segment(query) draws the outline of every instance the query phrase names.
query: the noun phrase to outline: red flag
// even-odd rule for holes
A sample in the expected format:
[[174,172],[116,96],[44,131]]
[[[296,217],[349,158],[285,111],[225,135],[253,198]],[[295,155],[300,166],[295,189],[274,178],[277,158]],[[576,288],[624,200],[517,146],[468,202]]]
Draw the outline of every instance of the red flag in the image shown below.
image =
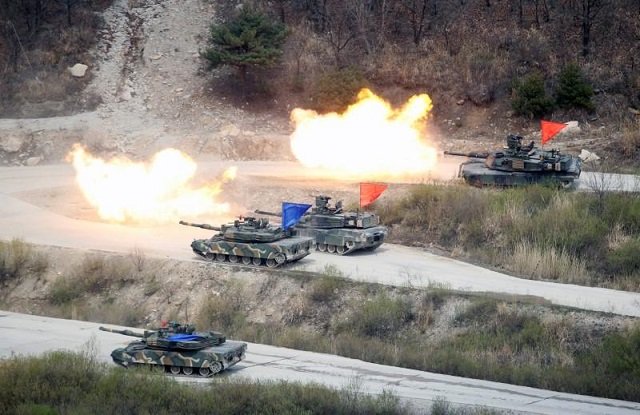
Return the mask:
[[360,207],[364,207],[370,204],[376,200],[387,188],[387,184],[371,183],[360,183]]
[[543,146],[547,141],[549,141],[559,132],[566,127],[566,124],[541,120],[542,142]]

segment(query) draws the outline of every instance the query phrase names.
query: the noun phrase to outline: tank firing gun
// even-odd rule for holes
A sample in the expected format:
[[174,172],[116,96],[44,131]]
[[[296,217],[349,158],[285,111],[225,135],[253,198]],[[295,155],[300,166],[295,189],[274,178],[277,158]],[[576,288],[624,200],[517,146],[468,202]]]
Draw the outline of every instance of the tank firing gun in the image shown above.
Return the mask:
[[189,226],[196,227],[209,230],[218,231],[218,232],[222,230],[220,227],[213,226],[208,224],[200,224],[192,223],[180,220],[179,223],[180,224],[185,226]]

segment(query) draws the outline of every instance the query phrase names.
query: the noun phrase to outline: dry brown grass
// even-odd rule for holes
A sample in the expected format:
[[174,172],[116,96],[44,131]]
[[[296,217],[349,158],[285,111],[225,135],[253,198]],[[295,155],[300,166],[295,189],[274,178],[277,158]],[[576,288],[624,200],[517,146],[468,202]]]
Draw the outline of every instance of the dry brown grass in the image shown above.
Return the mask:
[[575,283],[589,286],[592,280],[584,262],[563,250],[558,250],[552,247],[545,248],[529,242],[530,241],[523,241],[516,245],[511,256],[505,258],[504,261],[507,267],[518,275],[522,275],[534,279],[549,279],[569,283]]

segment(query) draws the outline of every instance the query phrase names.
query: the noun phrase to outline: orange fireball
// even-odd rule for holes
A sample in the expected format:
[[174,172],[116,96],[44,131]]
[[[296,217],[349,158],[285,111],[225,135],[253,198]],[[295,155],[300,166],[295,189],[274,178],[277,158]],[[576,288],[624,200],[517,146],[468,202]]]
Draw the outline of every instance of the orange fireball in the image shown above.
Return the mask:
[[296,127],[291,137],[291,149],[296,158],[307,167],[328,169],[336,175],[346,175],[359,177],[378,178],[424,173],[433,169],[437,159],[437,149],[425,138],[425,120],[433,106],[429,95],[422,94],[411,97],[401,109],[393,109],[390,104],[367,89],[362,89],[358,95],[358,101],[341,114],[336,113],[320,114],[312,110],[294,109],[291,114],[291,118]]
[[190,184],[195,174],[197,165],[190,157],[176,149],[166,149],[155,154],[149,162],[135,162],[123,157],[114,158],[108,161],[93,156],[81,146],[76,144],[68,157],[76,171],[76,180],[88,202],[97,209],[99,216],[106,221],[148,223],[175,222],[181,218],[198,216],[206,214],[220,215],[229,212],[229,204],[216,201],[223,183],[235,177],[235,166],[225,171],[222,179],[197,188]]

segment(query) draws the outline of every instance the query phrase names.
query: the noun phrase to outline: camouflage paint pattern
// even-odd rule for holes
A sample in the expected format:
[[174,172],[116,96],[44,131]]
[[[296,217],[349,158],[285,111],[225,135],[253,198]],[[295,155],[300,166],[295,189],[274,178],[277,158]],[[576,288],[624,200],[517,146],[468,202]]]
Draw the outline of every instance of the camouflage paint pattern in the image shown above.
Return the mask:
[[287,237],[275,242],[265,243],[248,243],[227,241],[223,238],[215,236],[209,239],[197,239],[192,242],[191,246],[194,253],[208,260],[220,262],[241,263],[246,265],[250,264],[260,266],[265,265],[269,267],[275,267],[297,261],[310,254],[313,243],[313,239],[308,237]]
[[[373,250],[382,245],[388,233],[387,227],[380,225],[379,216],[368,212],[343,212],[342,203],[338,202],[335,206],[329,206],[330,197],[322,195],[315,198],[315,205],[310,212],[305,214],[300,221],[294,228],[294,235],[310,237],[314,239],[316,250],[343,255],[360,250]],[[281,216],[281,214],[258,210],[258,213],[274,216]]]
[[111,356],[114,362],[125,367],[146,366],[175,374],[196,375],[207,377],[220,372],[236,364],[244,358],[247,347],[246,343],[228,341],[218,346],[213,346],[198,350],[167,350],[151,348],[143,341],[133,341],[123,348],[118,348],[112,351]]
[[208,239],[196,239],[192,242],[191,247],[194,253],[208,260],[220,262],[239,263],[246,265],[277,267],[288,263],[297,261],[310,254],[313,243],[313,238],[294,235],[278,226],[270,225],[268,219],[247,217],[219,227],[203,224],[194,224],[180,220],[180,224],[218,231],[216,235]]
[[581,160],[577,157],[561,153],[557,150],[545,150],[535,147],[532,142],[528,145],[521,145],[522,136],[508,135],[507,140],[507,146],[501,151],[482,153],[475,152],[467,153],[444,151],[445,154],[470,157],[472,159],[461,164],[458,175],[469,184],[480,187],[487,186],[505,187],[525,185],[538,183],[543,184],[560,185],[564,187],[570,187],[581,172]]
[[[211,376],[237,363],[244,358],[247,347],[246,343],[226,341],[225,337],[217,332],[195,332],[193,326],[171,322],[169,326],[155,330],[139,333],[128,330],[117,330],[103,327],[99,327],[100,330],[142,339],[131,342],[125,347],[113,350],[111,356],[114,362],[124,367],[142,366],[169,372],[175,374]],[[171,337],[177,334],[185,334],[197,336],[193,340],[173,341]]]

